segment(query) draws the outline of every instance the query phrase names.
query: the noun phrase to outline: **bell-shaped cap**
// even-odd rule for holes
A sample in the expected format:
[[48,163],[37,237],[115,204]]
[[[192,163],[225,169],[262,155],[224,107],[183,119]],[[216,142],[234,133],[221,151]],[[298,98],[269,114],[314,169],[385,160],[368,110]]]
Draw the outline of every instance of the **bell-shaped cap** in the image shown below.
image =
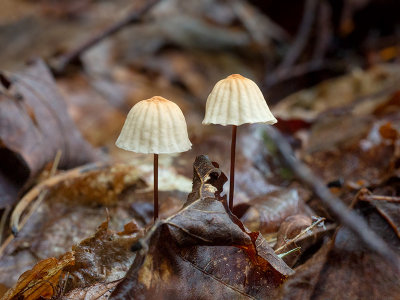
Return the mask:
[[238,74],[233,74],[224,79],[219,81],[214,87],[207,100],[205,117],[202,123],[207,124],[234,125],[241,125],[247,123],[262,123],[273,124],[277,122],[276,118],[272,114],[258,86],[253,81]]
[[163,153],[175,153],[187,151],[191,148],[191,143],[188,137],[187,126],[184,116],[180,108],[174,103],[162,97],[156,96],[149,99],[141,101],[134,105],[128,114],[126,121],[116,142],[116,146],[123,149],[139,153],[152,153],[156,154]]

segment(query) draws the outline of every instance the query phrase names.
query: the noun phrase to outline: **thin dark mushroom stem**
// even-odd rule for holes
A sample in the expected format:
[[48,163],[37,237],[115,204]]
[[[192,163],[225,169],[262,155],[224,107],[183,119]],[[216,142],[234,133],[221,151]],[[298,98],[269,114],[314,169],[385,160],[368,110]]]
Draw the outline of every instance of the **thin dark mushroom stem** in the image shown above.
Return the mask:
[[154,204],[154,220],[155,222],[158,218],[158,154],[154,154],[154,194],[153,198]]
[[232,134],[231,151],[231,155],[230,174],[230,180],[229,199],[229,209],[232,210],[233,206],[234,188],[234,184],[235,160],[236,144],[236,140],[237,126],[233,124],[232,129]]

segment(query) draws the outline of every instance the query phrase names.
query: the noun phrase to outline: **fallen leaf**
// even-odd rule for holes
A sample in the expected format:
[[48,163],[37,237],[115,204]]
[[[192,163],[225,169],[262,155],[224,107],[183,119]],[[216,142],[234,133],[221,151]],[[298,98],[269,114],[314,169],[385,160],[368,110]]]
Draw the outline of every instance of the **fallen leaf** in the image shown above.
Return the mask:
[[[347,229],[342,227],[337,231],[333,240],[325,245],[308,261],[296,269],[296,273],[283,285],[280,299],[393,299],[397,299],[400,294],[400,274],[391,265],[378,255],[370,252],[357,236]],[[359,201],[355,209],[365,217],[370,227],[380,236],[396,251],[400,254],[400,240],[391,226],[380,214],[371,203]]]
[[[316,173],[320,175],[327,182],[342,180],[345,184],[361,182],[363,186],[376,185],[383,181],[394,172],[393,163],[396,157],[396,147],[392,140],[385,139],[381,134],[381,128],[387,124],[384,120],[379,121],[375,121],[369,117],[367,118],[350,115],[345,115],[341,116],[331,116],[320,123],[316,123],[311,131],[309,146],[303,150],[302,157]],[[326,143],[326,137],[329,137],[329,142]],[[386,129],[385,134],[389,134]]]
[[276,253],[284,256],[282,257],[286,264],[291,267],[295,266],[300,261],[304,260],[303,256],[310,256],[307,252],[311,247],[319,247],[323,238],[327,237],[336,228],[336,224],[325,225],[323,219],[314,218],[314,220],[308,216],[299,214],[297,215],[293,215],[287,218],[281,225],[277,234],[277,241],[274,247]]
[[255,298],[272,299],[274,294],[277,289],[292,271],[274,252],[259,233],[249,232],[237,218],[229,212],[227,208],[226,197],[221,198],[222,187],[227,179],[215,163],[211,163],[206,156],[198,156],[194,164],[193,192],[189,194],[187,202],[179,212],[165,220],[161,220],[154,225],[143,239],[132,248],[140,249],[126,277],[116,288],[110,299],[171,299],[204,298],[206,289],[213,292],[213,298],[232,298],[250,299]]
[[[135,201],[134,192],[145,189],[148,185],[140,178],[140,173],[134,166],[117,164],[110,166],[106,164],[92,164],[60,173],[44,181],[32,189],[21,199],[21,203],[28,205],[42,193],[46,194],[37,210],[32,214],[23,228],[18,232],[18,236],[5,248],[0,257],[0,282],[8,286],[13,286],[21,273],[30,268],[41,259],[49,257],[58,257],[68,251],[83,239],[91,236],[106,217],[106,207],[111,217],[110,225],[114,230],[121,228],[135,217],[129,208]],[[13,224],[19,224],[18,217]]]
[[75,259],[75,264],[64,269],[69,275],[68,282],[66,283],[64,292],[68,292],[77,288],[85,288],[100,282],[103,284],[110,283],[123,278],[132,263],[136,253],[130,250],[132,244],[138,240],[138,238],[142,236],[143,232],[134,221],[125,224],[123,232],[113,232],[108,227],[108,219],[100,225],[96,233],[92,236],[82,241],[77,245],[72,247]]
[[74,256],[73,252],[69,252],[59,259],[52,257],[38,262],[31,270],[27,271],[21,275],[13,289],[10,289],[2,299],[5,300],[17,299],[32,300],[44,298],[45,299],[51,299],[56,292],[56,288],[60,279],[65,272],[62,270],[66,267],[74,264]]
[[[356,70],[346,75],[325,81],[312,88],[302,90],[292,94],[279,102],[273,109],[274,115],[284,120],[298,119],[310,122],[315,120],[320,114],[340,109],[346,106],[350,106],[356,103],[369,106],[372,102],[372,110],[386,100],[382,95],[390,95],[396,91],[400,77],[400,70],[398,66],[384,64],[377,65],[365,71],[360,70]],[[358,101],[361,99],[365,101]]]
[[288,217],[305,211],[304,204],[300,198],[296,189],[281,189],[253,199],[248,202],[235,207],[233,211],[244,209],[239,206],[246,206],[247,210],[240,218],[244,225],[252,231],[260,231],[263,235],[270,233],[277,232],[282,222]]
[[90,299],[103,300],[107,300],[111,294],[111,293],[115,287],[120,281],[120,280],[108,283],[98,283],[88,287],[84,288],[77,288],[71,291],[67,294],[61,297],[62,300],[86,300]]
[[[82,137],[67,112],[67,108],[47,67],[43,61],[38,60],[33,63],[22,72],[13,74],[1,75],[8,80],[9,85],[0,85],[0,154],[3,163],[0,168],[2,175],[0,179],[4,177],[12,182],[18,191],[29,180],[33,178],[50,162],[54,160],[56,153],[60,150],[62,154],[59,166],[61,168],[69,168],[89,162],[99,157],[94,150]],[[15,194],[11,197],[7,195],[0,195],[0,208],[13,203],[16,199]],[[1,181],[0,186],[6,185],[8,182]]]

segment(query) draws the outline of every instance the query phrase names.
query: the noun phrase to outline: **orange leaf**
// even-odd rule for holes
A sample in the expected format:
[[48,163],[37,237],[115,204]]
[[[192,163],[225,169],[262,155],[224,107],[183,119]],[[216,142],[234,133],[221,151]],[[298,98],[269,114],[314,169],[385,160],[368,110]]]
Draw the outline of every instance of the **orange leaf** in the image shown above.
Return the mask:
[[55,289],[66,266],[70,266],[74,264],[74,256],[73,252],[69,252],[59,259],[52,257],[38,262],[32,269],[25,272],[20,276],[15,286],[6,293],[2,300],[15,299],[33,300],[41,297],[45,299],[49,299],[55,294]]

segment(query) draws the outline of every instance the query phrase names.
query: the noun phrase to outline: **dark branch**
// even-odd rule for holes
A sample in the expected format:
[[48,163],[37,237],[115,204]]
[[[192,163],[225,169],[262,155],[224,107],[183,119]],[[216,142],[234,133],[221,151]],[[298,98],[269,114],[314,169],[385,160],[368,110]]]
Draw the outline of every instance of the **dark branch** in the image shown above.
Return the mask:
[[[312,26],[315,20],[315,17],[318,5],[318,0],[306,0],[303,12],[303,17],[301,22],[300,27],[296,35],[295,39],[282,61],[272,73],[268,74],[265,78],[265,83],[268,87],[278,82],[283,81],[287,77],[293,77],[292,72],[295,69],[301,69],[300,72],[307,71],[309,67],[313,69],[320,68],[322,64],[322,59],[316,59],[301,65],[295,67],[293,66],[303,51],[306,45],[308,40],[311,33]],[[304,66],[306,67],[304,70]]]
[[303,16],[301,24],[295,40],[291,46],[287,54],[284,58],[281,64],[278,68],[284,69],[294,64],[306,45],[310,35],[312,26],[315,18],[318,1],[316,0],[307,0],[305,3]]
[[69,52],[60,57],[58,61],[57,60],[53,67],[53,71],[57,74],[60,74],[64,72],[67,66],[75,62],[79,59],[80,55],[98,43],[108,37],[114,34],[126,26],[132,24],[137,23],[141,20],[143,16],[149,12],[149,10],[162,0],[148,0],[145,5],[138,10],[135,10],[130,13],[123,19],[118,21],[107,28],[101,32]]
[[279,132],[279,131],[271,126],[266,126],[266,130],[269,137],[276,145],[279,152],[285,163],[293,172],[298,179],[308,186],[321,201],[330,211],[341,224],[345,226],[357,235],[365,244],[369,249],[379,254],[399,271],[400,271],[400,258],[375,232],[371,230],[365,220],[360,216],[354,212],[349,210],[343,202],[338,198],[331,194],[329,190],[320,178],[317,177],[307,166],[296,159],[292,150],[289,144]]

